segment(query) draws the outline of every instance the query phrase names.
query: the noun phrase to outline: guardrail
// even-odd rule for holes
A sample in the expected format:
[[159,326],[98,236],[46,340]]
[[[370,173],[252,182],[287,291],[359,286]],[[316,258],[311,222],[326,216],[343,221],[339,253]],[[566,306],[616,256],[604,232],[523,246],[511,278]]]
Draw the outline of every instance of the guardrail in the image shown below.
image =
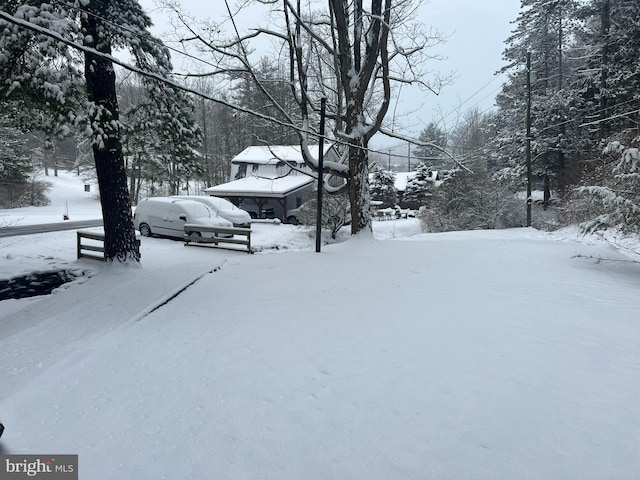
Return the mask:
[[[232,244],[245,246],[248,254],[253,254],[251,246],[251,228],[219,227],[208,226],[189,224],[184,224],[184,241],[186,246],[193,244],[199,244],[212,245],[217,248],[221,244]],[[202,233],[213,234],[206,236]],[[236,238],[239,236],[245,238]]]
[[[104,233],[81,231],[77,231],[77,258],[87,258],[96,260],[105,261],[104,246],[104,240],[105,236]],[[139,251],[140,248],[140,238],[136,237],[136,244]],[[95,243],[84,243],[82,239],[93,240]],[[100,255],[87,252],[100,252]]]

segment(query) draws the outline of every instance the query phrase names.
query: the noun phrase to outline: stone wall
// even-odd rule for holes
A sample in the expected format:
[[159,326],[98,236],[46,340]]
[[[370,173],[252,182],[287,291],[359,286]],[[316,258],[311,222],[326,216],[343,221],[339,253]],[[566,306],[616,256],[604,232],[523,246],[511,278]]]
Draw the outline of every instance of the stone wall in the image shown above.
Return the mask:
[[49,294],[55,289],[66,283],[73,281],[89,274],[89,270],[77,269],[38,271],[12,277],[8,279],[0,279],[0,301],[8,299],[16,299]]

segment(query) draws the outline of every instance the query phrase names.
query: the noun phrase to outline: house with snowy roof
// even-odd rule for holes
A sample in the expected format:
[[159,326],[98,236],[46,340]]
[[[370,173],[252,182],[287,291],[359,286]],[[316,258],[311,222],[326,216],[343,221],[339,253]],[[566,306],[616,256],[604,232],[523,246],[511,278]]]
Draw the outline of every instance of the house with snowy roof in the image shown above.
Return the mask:
[[[314,172],[305,164],[299,144],[284,146],[249,146],[231,160],[230,182],[205,189],[208,195],[226,198],[241,208],[249,212],[253,218],[276,218],[287,222],[290,210],[300,207],[311,195],[316,185]],[[338,162],[338,155],[333,145],[324,145],[324,161]],[[319,154],[319,145],[309,146],[309,151],[316,160]]]

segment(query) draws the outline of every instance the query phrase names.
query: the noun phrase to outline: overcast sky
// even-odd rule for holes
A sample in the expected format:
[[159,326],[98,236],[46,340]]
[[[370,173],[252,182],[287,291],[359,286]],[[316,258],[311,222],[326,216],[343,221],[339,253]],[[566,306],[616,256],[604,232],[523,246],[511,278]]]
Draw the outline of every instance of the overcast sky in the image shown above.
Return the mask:
[[[504,42],[511,33],[520,8],[520,0],[430,0],[424,2],[420,9],[420,19],[427,28],[432,27],[449,36],[447,43],[437,46],[434,52],[446,56],[446,60],[431,63],[430,69],[445,73],[455,71],[457,79],[438,96],[408,88],[403,90],[401,102],[398,106],[398,112],[406,114],[398,118],[405,133],[416,136],[431,121],[437,121],[450,128],[455,122],[458,114],[477,106],[481,111],[490,109],[504,77],[493,74],[505,65],[502,59]],[[225,4],[220,0],[211,3],[200,0],[181,0],[183,7],[201,19],[212,18],[222,14]],[[153,31],[157,35],[170,28],[163,14],[156,9],[154,0],[141,0],[141,4],[148,11],[157,27]]]
[[447,125],[455,120],[457,109],[464,111],[476,106],[482,110],[490,109],[504,76],[495,76],[494,73],[504,66],[502,55],[505,41],[511,33],[514,26],[511,22],[516,19],[520,9],[520,0],[432,0],[422,6],[421,13],[422,22],[451,35],[445,44],[438,48],[448,59],[437,63],[443,73],[452,70],[457,72],[457,79],[442,92],[438,97],[430,96],[424,99],[426,103],[417,116],[422,122],[427,123],[433,119],[439,121],[444,114]]

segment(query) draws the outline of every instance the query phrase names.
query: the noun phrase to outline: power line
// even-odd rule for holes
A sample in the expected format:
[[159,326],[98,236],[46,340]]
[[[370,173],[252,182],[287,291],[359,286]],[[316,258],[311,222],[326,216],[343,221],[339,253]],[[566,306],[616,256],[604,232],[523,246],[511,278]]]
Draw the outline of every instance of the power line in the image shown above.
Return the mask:
[[[307,130],[303,130],[296,125],[281,121],[275,118],[228,102],[203,93],[180,84],[166,76],[154,72],[150,72],[129,64],[111,55],[77,43],[64,37],[57,32],[51,30],[21,19],[15,17],[1,10],[0,11],[0,17],[6,21],[15,25],[56,40],[67,46],[85,53],[89,53],[95,56],[106,59],[126,70],[136,73],[144,77],[158,81],[174,88],[227,107],[234,110],[269,121],[288,128],[319,138],[319,134],[315,132]],[[335,144],[346,145],[351,147],[362,148],[358,145],[351,144],[338,139],[332,138],[325,136],[326,140]],[[367,148],[368,151],[376,153],[387,153],[385,152]],[[409,139],[415,144],[423,143],[416,139]]]
[[235,110],[273,122],[283,126],[300,130],[298,127],[261,113],[232,104],[224,100],[219,99],[182,85],[164,75],[147,71],[127,63],[110,54],[105,53],[67,39],[58,33],[27,21],[12,16],[1,10],[0,11],[0,18],[19,26],[54,39],[70,47],[95,56],[106,59],[123,68],[148,78],[159,81],[179,90],[189,93],[214,102]]
[[[507,72],[501,72],[498,74],[493,76],[493,78],[487,82],[477,90],[465,100],[456,107],[451,110],[446,114],[441,117],[443,121],[450,117],[452,115],[459,112],[460,108],[472,99],[487,87],[494,82],[499,78]],[[480,104],[484,100],[492,94],[497,91],[502,87],[500,86],[492,91],[472,105],[471,108]]]
[[[143,76],[166,84],[176,89],[216,103],[237,111],[266,120],[299,132],[302,130],[296,125],[282,121],[270,116],[245,108],[185,86],[163,75],[147,71],[127,63],[113,56],[82,45],[63,37],[59,33],[13,16],[0,9],[0,17],[8,22],[49,37],[77,50],[104,58],[125,69]],[[381,130],[380,133],[399,140],[402,142],[386,148],[380,149],[367,148],[371,152],[386,155],[390,148],[398,148],[406,144],[406,142],[416,145],[422,145],[426,143],[410,136],[400,135],[387,131]],[[638,112],[638,110],[633,110],[625,113],[618,114],[591,122],[582,123],[577,127],[583,127],[597,124],[604,121],[623,117]],[[53,0],[57,3],[93,16],[99,19],[119,28],[124,28],[95,14],[60,1],[61,0]],[[464,105],[488,86],[501,76],[497,75],[459,105]],[[542,131],[561,126],[572,122],[575,120],[567,120],[545,127]],[[335,144],[350,145],[349,143],[336,139],[324,137]],[[632,99],[612,106],[608,108],[620,107],[638,100]],[[198,57],[191,56],[191,58],[212,66],[218,67]],[[317,133],[305,130],[304,133],[320,138]],[[183,55],[190,55],[184,52],[164,46]],[[124,29],[131,33],[139,35],[138,31],[131,29]],[[446,115],[448,116],[455,112],[455,110]]]

